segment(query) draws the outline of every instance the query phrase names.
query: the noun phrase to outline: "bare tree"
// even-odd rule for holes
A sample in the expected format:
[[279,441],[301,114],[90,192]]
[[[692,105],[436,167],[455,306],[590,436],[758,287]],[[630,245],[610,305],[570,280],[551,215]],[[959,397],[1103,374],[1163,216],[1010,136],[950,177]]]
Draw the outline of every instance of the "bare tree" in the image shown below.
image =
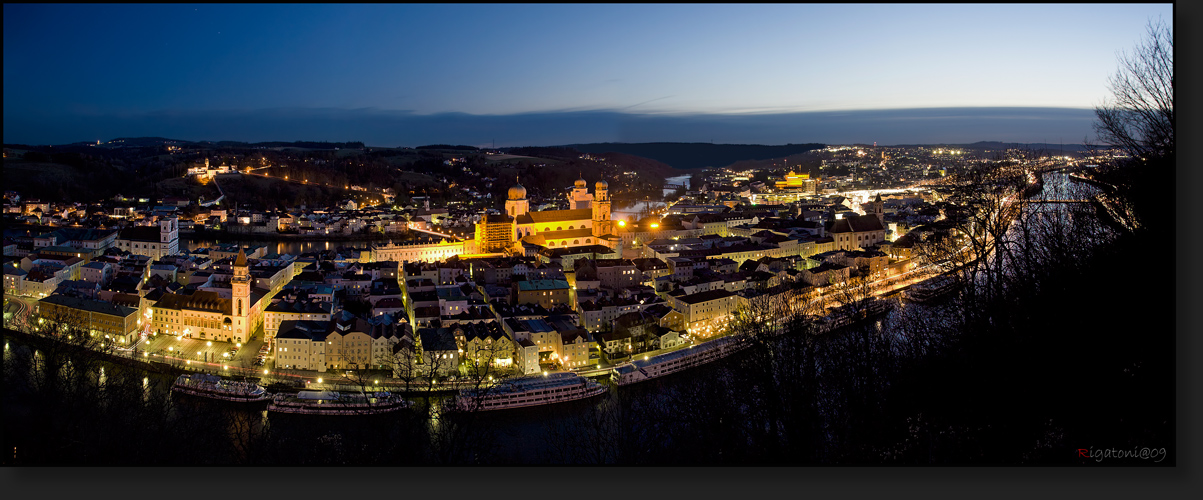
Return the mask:
[[[439,373],[447,373],[456,368],[450,364],[451,360],[433,356],[427,367],[426,403],[429,414],[427,420],[429,435],[428,459],[435,463],[448,464],[478,464],[490,462],[496,453],[496,430],[493,420],[480,418],[483,396],[491,385],[502,382],[489,380],[487,375],[472,378],[467,381],[471,388],[467,393],[478,395],[468,398],[466,404],[454,406],[454,410],[450,411],[458,396],[452,395],[450,400],[444,401],[433,398]],[[481,370],[488,371],[487,366]]]
[[1020,213],[1024,190],[1037,175],[1028,168],[1033,156],[1023,151],[1013,153],[1010,158],[1000,158],[994,162],[974,168],[958,176],[953,182],[954,195],[949,198],[956,202],[945,207],[945,221],[941,225],[948,230],[941,240],[922,246],[928,263],[940,265],[941,270],[951,271],[967,285],[967,292],[988,298],[1003,296],[1006,283],[1001,279],[1003,267],[1009,262],[1015,262],[1019,250],[1008,233],[1012,223]]
[[513,342],[505,333],[498,324],[496,330],[501,333],[495,338],[489,335],[463,339],[461,347],[463,358],[461,363],[464,382],[470,383],[474,388],[479,388],[500,379],[506,378],[514,375],[513,370],[509,370],[502,366],[501,360],[513,359],[515,350]]
[[410,392],[418,389],[421,385],[422,366],[419,349],[416,345],[413,338],[404,338],[397,344],[393,346],[391,356],[386,357],[384,365],[391,373],[392,378],[399,380],[404,392]]
[[1122,150],[1125,154],[1134,158],[1169,158],[1171,168],[1175,149],[1174,83],[1173,64],[1173,36],[1172,27],[1159,20],[1148,23],[1146,38],[1139,43],[1133,52],[1119,54],[1119,70],[1109,79],[1108,88],[1112,96],[1095,109],[1097,120],[1095,129],[1101,142]]
[[1150,181],[1171,172],[1175,167],[1176,150],[1174,137],[1175,121],[1173,103],[1173,29],[1160,21],[1149,23],[1146,38],[1139,43],[1133,53],[1120,54],[1120,68],[1109,82],[1110,98],[1097,108],[1095,129],[1100,141],[1122,155],[1118,157],[1103,156],[1100,169],[1085,173],[1106,190],[1101,200],[1112,218],[1126,231],[1135,232],[1146,228],[1151,235],[1172,233],[1172,219],[1162,216],[1166,195],[1163,185]]

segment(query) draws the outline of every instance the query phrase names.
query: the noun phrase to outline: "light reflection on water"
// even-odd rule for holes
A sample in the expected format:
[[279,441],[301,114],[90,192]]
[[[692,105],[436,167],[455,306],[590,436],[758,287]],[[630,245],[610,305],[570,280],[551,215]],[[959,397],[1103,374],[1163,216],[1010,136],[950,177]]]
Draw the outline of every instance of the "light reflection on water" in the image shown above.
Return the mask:
[[637,201],[629,206],[625,206],[612,210],[612,214],[611,218],[615,220],[626,220],[637,219],[641,214],[665,207],[667,203],[659,201]]
[[226,239],[187,239],[182,237],[181,241],[185,242],[188,252],[221,244],[236,244],[242,246],[263,246],[267,248],[267,253],[287,254],[296,256],[304,253],[330,250],[340,246],[345,247],[368,248],[374,244],[384,244],[388,242],[381,240],[357,240],[332,242],[328,241],[278,241],[256,240]]
[[[665,185],[684,185],[688,189],[692,189],[691,179],[694,174],[687,174],[673,177],[667,177],[665,180]],[[663,190],[665,196],[675,193],[675,189],[669,189],[667,188]]]

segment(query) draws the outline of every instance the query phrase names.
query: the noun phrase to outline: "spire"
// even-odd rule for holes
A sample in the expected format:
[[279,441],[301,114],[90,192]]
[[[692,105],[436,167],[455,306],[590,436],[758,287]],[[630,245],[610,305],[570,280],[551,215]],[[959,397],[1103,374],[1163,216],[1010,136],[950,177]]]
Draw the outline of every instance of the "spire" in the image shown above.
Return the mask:
[[233,266],[240,267],[247,267],[247,259],[243,248],[240,247],[238,256],[237,256]]

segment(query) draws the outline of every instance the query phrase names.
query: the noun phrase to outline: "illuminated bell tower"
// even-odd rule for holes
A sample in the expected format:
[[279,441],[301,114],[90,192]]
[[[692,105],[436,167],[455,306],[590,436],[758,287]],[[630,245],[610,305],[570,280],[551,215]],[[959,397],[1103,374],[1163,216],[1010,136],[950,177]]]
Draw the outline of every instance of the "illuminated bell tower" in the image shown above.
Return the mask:
[[233,332],[231,332],[235,342],[246,342],[248,335],[248,319],[250,312],[250,279],[247,259],[244,250],[240,248],[239,253],[233,265],[233,275],[231,279],[232,298],[231,307],[231,315]]
[[592,204],[592,231],[594,236],[601,236],[614,234],[614,222],[611,218],[611,203],[608,193],[608,184],[603,180],[599,180],[595,185],[595,193],[594,200]]
[[521,184],[517,184],[508,190],[505,208],[506,215],[516,218],[529,212],[529,202],[526,198],[526,189]]
[[594,196],[589,194],[587,188],[587,182],[582,178],[575,181],[573,191],[568,195],[569,205],[569,209],[586,209],[591,208],[591,205],[594,200]]
[[170,255],[174,255],[179,253],[178,246],[179,239],[178,232],[178,217],[172,217],[159,220],[160,230],[160,245],[161,251],[159,257]]
[[876,216],[881,222],[883,226],[885,226],[884,215],[884,206],[879,193],[871,204],[871,214]]

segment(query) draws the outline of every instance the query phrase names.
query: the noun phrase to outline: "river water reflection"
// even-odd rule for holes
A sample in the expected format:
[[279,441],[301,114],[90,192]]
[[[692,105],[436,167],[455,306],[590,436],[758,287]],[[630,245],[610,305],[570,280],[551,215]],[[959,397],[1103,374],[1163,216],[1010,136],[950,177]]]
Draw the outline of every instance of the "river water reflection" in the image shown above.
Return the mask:
[[335,249],[339,247],[345,247],[368,248],[372,245],[388,244],[385,240],[318,241],[282,241],[243,239],[228,239],[224,238],[212,239],[193,239],[183,236],[181,240],[188,251],[194,251],[198,249],[210,247],[219,244],[236,244],[242,246],[263,246],[268,248],[267,253],[298,255],[310,252],[316,252]]
[[[662,201],[645,200],[622,205],[615,206],[612,212],[612,218],[616,220],[636,220],[642,216],[664,208],[670,204],[666,202]],[[692,187],[690,183],[693,174],[683,175],[665,178],[665,185],[683,185],[690,189]],[[674,194],[676,190],[675,188],[664,188],[662,196],[667,197]]]

